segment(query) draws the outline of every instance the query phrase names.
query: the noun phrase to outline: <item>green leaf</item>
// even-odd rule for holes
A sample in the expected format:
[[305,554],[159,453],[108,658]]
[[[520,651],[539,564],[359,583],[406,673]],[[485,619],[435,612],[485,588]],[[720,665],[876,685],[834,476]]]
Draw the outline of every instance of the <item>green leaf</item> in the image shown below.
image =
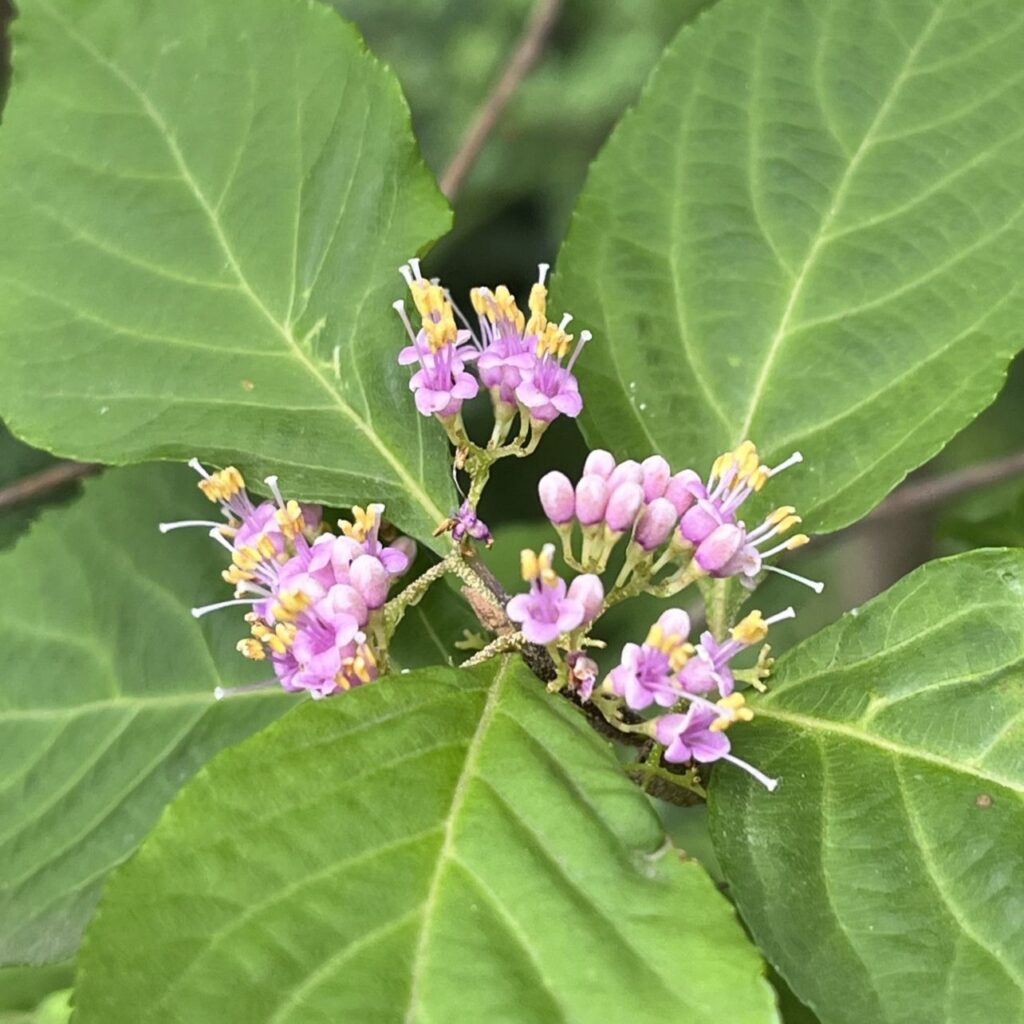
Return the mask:
[[213,688],[252,680],[251,667],[231,649],[242,624],[227,611],[201,631],[188,609],[223,594],[219,550],[202,531],[183,530],[163,537],[155,530],[158,520],[210,508],[195,492],[193,475],[181,469],[149,467],[114,471],[87,485],[85,496],[69,508],[46,513],[13,551],[0,557],[0,615],[5,641],[5,665],[0,689],[0,963],[53,961],[72,953],[93,910],[106,874],[136,847],[179,787],[214,753],[262,727],[293,703],[277,693],[215,703]]
[[671,45],[635,111],[626,117],[593,167],[559,263],[558,299],[597,337],[578,365],[586,401],[582,424],[591,444],[639,458],[658,450],[676,464],[706,470],[715,454],[750,436],[773,460],[802,449],[808,465],[786,478],[787,494],[815,530],[833,530],[863,515],[911,469],[928,459],[996,396],[1011,355],[1022,345],[1024,313],[1018,270],[1024,250],[1020,170],[1024,155],[1024,77],[1019,73],[1024,26],[1017,0],[823,0],[730,0],[713,8]]
[[770,694],[757,702],[758,720],[736,738],[738,754],[782,779],[771,796],[735,769],[715,773],[711,790],[711,827],[730,888],[756,940],[797,994],[827,1024],[980,1024],[1017,1019],[1024,1006],[1024,938],[1019,899],[1024,872],[1024,552],[989,550],[932,563],[781,658]]
[[435,667],[315,704],[307,703],[255,739],[213,762],[185,791],[138,853],[112,880],[81,952],[76,1004],[79,1024],[187,1020],[192,1024],[354,1021],[580,1021],[756,1024],[776,1020],[772,993],[731,909],[698,865],[680,860],[666,845],[654,811],[587,725],[544,690],[518,661],[469,673]]
[[16,966],[0,968],[0,1024],[6,1024],[4,1013],[16,1019],[18,1012],[26,1014],[37,1007],[43,999],[58,990],[68,989],[71,985],[74,974],[73,964],[69,962],[39,966]]
[[339,504],[385,501],[390,519],[425,538],[451,504],[445,444],[435,424],[417,414],[407,389],[408,371],[394,362],[403,334],[389,303],[402,292],[397,264],[446,230],[450,217],[411,140],[407,109],[394,80],[331,9],[308,0],[184,0],[176,4],[32,0],[14,26],[14,76],[0,155],[0,233],[5,241],[0,257],[0,404],[14,430],[33,443],[74,457],[120,462],[199,455],[215,463],[236,462],[255,477],[278,471],[287,490],[302,497]]

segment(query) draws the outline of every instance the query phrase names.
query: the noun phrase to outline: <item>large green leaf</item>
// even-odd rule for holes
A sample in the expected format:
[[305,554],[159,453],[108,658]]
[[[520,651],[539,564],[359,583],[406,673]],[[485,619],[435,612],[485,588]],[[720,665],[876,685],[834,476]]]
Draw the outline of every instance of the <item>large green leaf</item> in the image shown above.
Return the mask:
[[1024,24],[1018,0],[725,0],[684,31],[667,52],[636,111],[626,117],[594,166],[559,263],[558,297],[597,337],[578,365],[586,399],[583,426],[591,442],[637,458],[658,450],[678,464],[704,469],[716,453],[749,436],[776,458],[801,448],[809,464],[786,481],[788,493],[816,530],[835,529],[863,515],[912,468],[923,462],[996,396],[1009,359],[1024,340],[1019,268],[1024,251],[1024,76],[1020,71]]
[[1020,1020],[1024,1009],[1024,844],[1024,551],[981,551],[928,565],[781,659],[772,691],[758,703],[759,719],[737,739],[739,753],[782,779],[771,799],[739,772],[717,772],[712,784],[711,821],[718,851],[735,898],[756,939],[801,999],[827,1024],[976,1024]]
[[518,661],[472,673],[438,667],[391,680],[332,701],[305,705],[257,738],[213,762],[185,791],[138,853],[111,881],[82,950],[75,1005],[80,1024],[188,1020],[190,1024],[455,1021],[522,1022],[581,1021],[751,1024],[776,1020],[771,991],[730,907],[697,864],[682,861],[666,846],[654,812],[582,719],[556,703]]
[[385,500],[391,518],[424,537],[442,516],[451,498],[444,444],[434,424],[415,413],[407,387],[408,371],[394,363],[402,332],[389,303],[401,293],[397,265],[447,228],[450,217],[415,149],[399,87],[332,10],[308,0],[182,0],[178,2],[31,0],[15,25],[14,77],[0,152],[0,359],[0,403],[14,430],[32,442],[67,455],[116,462],[197,454],[216,462],[236,461],[256,475],[278,471],[289,490],[303,497],[345,504]]
[[215,703],[212,689],[249,680],[252,667],[231,650],[241,623],[228,612],[205,620],[201,631],[188,609],[222,595],[219,549],[200,531],[180,531],[163,538],[155,529],[158,519],[210,508],[194,491],[194,476],[185,470],[151,467],[112,471],[86,486],[86,495],[70,508],[46,513],[14,550],[0,557],[0,615],[6,644],[0,682],[0,962],[46,961],[73,952],[108,871],[136,848],[175,791],[215,752],[260,728],[291,705],[283,693]]

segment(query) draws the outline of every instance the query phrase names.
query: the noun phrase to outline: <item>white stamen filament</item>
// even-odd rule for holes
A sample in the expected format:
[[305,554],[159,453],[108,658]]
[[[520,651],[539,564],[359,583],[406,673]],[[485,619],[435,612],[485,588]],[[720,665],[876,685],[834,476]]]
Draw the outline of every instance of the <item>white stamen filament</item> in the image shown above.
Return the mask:
[[183,521],[165,522],[158,523],[158,528],[161,533],[166,533],[178,529],[192,527],[205,527],[212,528],[219,531],[226,531],[232,529],[226,524],[218,523],[214,521],[196,520],[181,520]]
[[416,333],[413,328],[405,309],[405,304],[403,300],[398,300],[392,304],[399,316],[411,340],[415,345],[416,339]]
[[567,365],[567,369],[571,372],[574,365],[582,349],[585,345],[592,337],[592,333],[588,330],[583,330],[580,333],[577,345]]
[[209,536],[216,541],[230,553],[234,555],[234,546],[226,540],[221,532],[221,527],[216,527],[218,528],[209,531]]
[[545,286],[550,267],[549,263],[540,263],[538,266],[538,283]]
[[280,509],[285,508],[285,502],[278,485],[278,478],[275,474],[264,478],[264,482],[270,490]]
[[235,588],[236,597],[244,593],[253,594],[263,598],[268,598],[273,596],[273,592],[269,589],[259,585],[250,581],[242,581]]
[[198,619],[205,615],[214,611],[230,607],[241,606],[253,606],[256,602],[255,598],[247,598],[243,599],[235,599],[204,606],[192,608],[191,613],[193,617]]
[[564,331],[568,324],[573,320],[573,316],[569,313],[565,313],[559,325],[559,329]]
[[761,772],[753,766],[739,758],[727,753],[722,756],[722,759],[731,763],[744,770],[764,786],[769,792],[773,792],[779,786],[779,780],[772,778]]
[[412,287],[415,279],[408,265],[403,264],[398,270],[410,288]]
[[422,277],[419,258],[409,258],[408,264],[417,280],[421,279]]
[[227,698],[270,689],[278,688],[280,684],[274,680],[268,680],[260,682],[232,687],[216,687],[214,691],[214,699],[220,701]]
[[776,566],[772,565],[763,565],[764,571],[773,572],[807,586],[818,594],[822,593],[825,587],[823,582],[812,580]]
[[770,626],[777,622],[790,619],[794,619],[796,615],[794,608],[790,606],[782,611],[764,620],[765,626]]
[[202,477],[205,479],[210,479],[210,474],[206,471],[197,458],[193,458],[189,460],[188,465]]
[[794,465],[803,462],[803,457],[801,452],[795,451],[791,456],[778,465],[768,471],[768,478],[773,477]]
[[[783,526],[785,519],[765,530],[764,526],[759,527],[747,535],[748,542],[757,546],[766,542],[783,530],[789,528]],[[769,557],[770,554],[785,549],[788,542],[785,542],[773,548],[771,552],[764,552],[762,557]]]

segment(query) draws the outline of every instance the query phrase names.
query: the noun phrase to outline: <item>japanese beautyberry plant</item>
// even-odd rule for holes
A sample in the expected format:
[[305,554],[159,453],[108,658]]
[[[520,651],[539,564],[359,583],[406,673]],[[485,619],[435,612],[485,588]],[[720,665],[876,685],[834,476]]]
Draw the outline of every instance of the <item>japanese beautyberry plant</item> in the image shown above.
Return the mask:
[[[11,84],[0,126],[0,609],[9,648],[0,682],[0,1017],[76,1024],[991,1024],[1024,1020],[1024,554],[990,548],[927,563],[862,607],[847,599],[856,560],[816,556],[811,540],[860,520],[993,401],[1023,340],[1024,20],[1015,0],[709,0],[672,10],[680,27],[634,107],[604,143],[555,262],[532,269],[541,245],[520,245],[507,221],[455,234],[432,253],[451,212],[422,161],[397,79],[338,12],[362,21],[405,85],[429,148],[427,111],[487,47],[488,11],[473,12],[472,32],[458,6],[399,41],[415,9],[397,19],[343,0],[24,0],[10,24]],[[456,209],[480,146],[521,84],[517,171],[570,159],[571,139],[554,136],[561,105],[578,117],[570,80],[529,102],[528,69],[554,30],[579,71],[589,29],[543,0],[441,180]],[[42,494],[50,481],[108,469],[28,528],[4,509]],[[601,53],[588,94],[612,80],[610,55]]]

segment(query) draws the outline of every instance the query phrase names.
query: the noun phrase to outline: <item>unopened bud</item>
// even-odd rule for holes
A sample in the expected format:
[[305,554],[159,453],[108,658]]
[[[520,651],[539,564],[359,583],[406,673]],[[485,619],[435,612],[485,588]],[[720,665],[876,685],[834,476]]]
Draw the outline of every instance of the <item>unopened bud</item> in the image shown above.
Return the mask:
[[655,498],[640,511],[633,540],[645,551],[650,552],[664,544],[670,536],[677,520],[676,508],[668,499],[661,497]]
[[671,475],[671,468],[668,462],[658,454],[645,459],[641,464],[642,478],[645,501],[650,502],[663,496]]
[[612,454],[605,450],[598,449],[590,452],[584,465],[583,475],[595,475],[607,480],[616,468],[616,463]]
[[557,526],[572,521],[575,514],[575,498],[572,483],[566,475],[556,470],[546,474],[539,482],[538,489],[540,500],[545,514],[550,521]]
[[604,519],[609,498],[609,490],[607,482],[601,477],[597,475],[584,475],[577,484],[575,495],[575,514],[583,526],[591,526],[600,522]]
[[623,533],[631,528],[643,503],[643,491],[639,482],[625,482],[616,487],[610,495],[605,513],[605,521],[610,530],[616,533]]

